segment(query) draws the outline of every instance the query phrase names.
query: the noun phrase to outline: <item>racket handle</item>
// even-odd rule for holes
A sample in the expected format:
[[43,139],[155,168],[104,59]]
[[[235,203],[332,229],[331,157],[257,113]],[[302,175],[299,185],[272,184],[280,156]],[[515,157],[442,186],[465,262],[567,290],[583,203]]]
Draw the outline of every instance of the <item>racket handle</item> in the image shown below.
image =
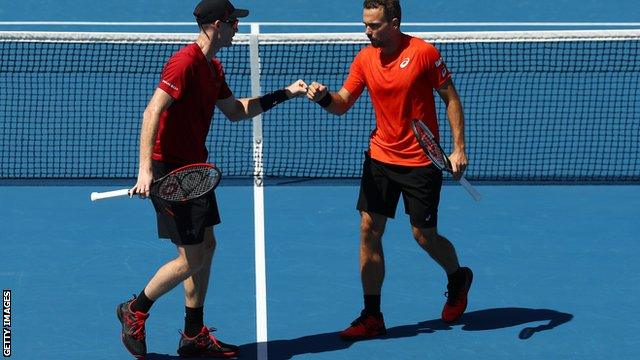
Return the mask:
[[468,182],[464,176],[462,176],[459,181],[459,182],[465,189],[473,198],[474,200],[479,201],[482,197],[480,193]]
[[90,196],[91,201],[94,201],[108,198],[124,196],[130,196],[130,192],[129,194],[130,189],[121,189],[119,190],[110,191],[104,192],[92,192]]

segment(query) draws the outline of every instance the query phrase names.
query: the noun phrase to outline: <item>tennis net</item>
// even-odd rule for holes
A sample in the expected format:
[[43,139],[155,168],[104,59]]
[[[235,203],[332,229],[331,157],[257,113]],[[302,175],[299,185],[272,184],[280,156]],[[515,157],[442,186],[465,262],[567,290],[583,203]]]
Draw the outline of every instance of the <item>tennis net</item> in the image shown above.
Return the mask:
[[[605,30],[595,31],[432,33],[412,33],[438,46],[451,72],[465,108],[467,149],[471,161],[466,178],[477,181],[560,182],[640,182],[640,99],[638,91],[640,80],[640,30]],[[192,34],[62,33],[0,32],[0,179],[109,179],[134,178],[137,174],[138,139],[142,113],[157,84],[163,64],[173,52],[196,38]],[[262,159],[265,177],[304,178],[359,178],[363,154],[376,121],[366,91],[352,109],[341,118],[330,115],[305,99],[294,99],[263,115]],[[369,42],[363,34],[237,34],[233,46],[219,53],[230,86],[237,98],[251,96],[251,81],[257,77],[264,93],[284,86],[300,78],[308,82],[318,80],[336,92],[342,85],[354,55]],[[208,141],[210,160],[222,168],[226,177],[251,177],[255,172],[251,121],[230,123],[216,110]],[[445,151],[452,147],[443,103],[436,100]],[[257,38],[260,72],[252,74],[250,63],[251,35]]]

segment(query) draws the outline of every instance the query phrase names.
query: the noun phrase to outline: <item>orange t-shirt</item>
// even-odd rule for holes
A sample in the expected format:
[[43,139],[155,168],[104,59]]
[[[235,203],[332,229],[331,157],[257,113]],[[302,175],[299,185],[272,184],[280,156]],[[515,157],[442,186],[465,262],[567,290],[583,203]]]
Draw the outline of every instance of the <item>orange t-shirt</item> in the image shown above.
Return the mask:
[[385,163],[408,166],[422,166],[430,163],[417,141],[411,129],[411,120],[420,119],[424,121],[437,139],[439,138],[438,124],[434,101],[433,90],[441,87],[451,76],[438,51],[434,46],[418,38],[403,34],[400,48],[397,55],[385,62],[381,58],[381,49],[368,46],[362,49],[354,59],[348,76],[343,87],[356,98],[360,96],[365,86],[369,92],[376,116],[376,128],[371,132],[369,148],[371,157]]

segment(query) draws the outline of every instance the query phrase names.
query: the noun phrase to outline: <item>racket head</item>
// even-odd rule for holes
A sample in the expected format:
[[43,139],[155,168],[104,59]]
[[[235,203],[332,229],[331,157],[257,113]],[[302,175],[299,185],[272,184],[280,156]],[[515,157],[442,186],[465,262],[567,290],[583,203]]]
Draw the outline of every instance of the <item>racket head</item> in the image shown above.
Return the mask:
[[436,140],[434,135],[423,121],[417,119],[413,119],[411,125],[415,136],[422,149],[435,166],[442,170],[450,172],[452,171],[450,162],[444,151]]
[[176,202],[183,202],[195,199],[201,197],[214,190],[220,182],[223,173],[213,164],[205,163],[197,163],[178,168],[154,182],[150,190],[150,195],[159,197],[167,201]]

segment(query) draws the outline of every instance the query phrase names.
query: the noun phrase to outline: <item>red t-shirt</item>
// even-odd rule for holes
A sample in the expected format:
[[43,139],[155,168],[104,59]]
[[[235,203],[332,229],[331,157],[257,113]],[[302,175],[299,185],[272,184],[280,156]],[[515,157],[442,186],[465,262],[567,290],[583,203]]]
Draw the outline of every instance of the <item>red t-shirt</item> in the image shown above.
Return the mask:
[[174,54],[165,64],[158,87],[170,95],[174,100],[168,109],[161,114],[158,132],[153,150],[152,159],[160,161],[178,164],[187,164],[207,161],[208,152],[205,144],[217,100],[228,98],[232,93],[226,82],[221,62],[215,58],[208,64],[203,53],[197,44],[193,43],[184,47]]
[[451,76],[438,51],[434,46],[418,38],[403,34],[400,48],[397,55],[383,63],[381,57],[381,49],[368,46],[362,49],[352,63],[344,88],[358,98],[366,85],[369,92],[376,117],[376,127],[370,137],[370,154],[372,158],[385,163],[409,166],[421,166],[430,163],[417,141],[411,129],[411,120],[416,119],[424,120],[435,137],[439,138],[438,125],[433,90],[441,87]]

